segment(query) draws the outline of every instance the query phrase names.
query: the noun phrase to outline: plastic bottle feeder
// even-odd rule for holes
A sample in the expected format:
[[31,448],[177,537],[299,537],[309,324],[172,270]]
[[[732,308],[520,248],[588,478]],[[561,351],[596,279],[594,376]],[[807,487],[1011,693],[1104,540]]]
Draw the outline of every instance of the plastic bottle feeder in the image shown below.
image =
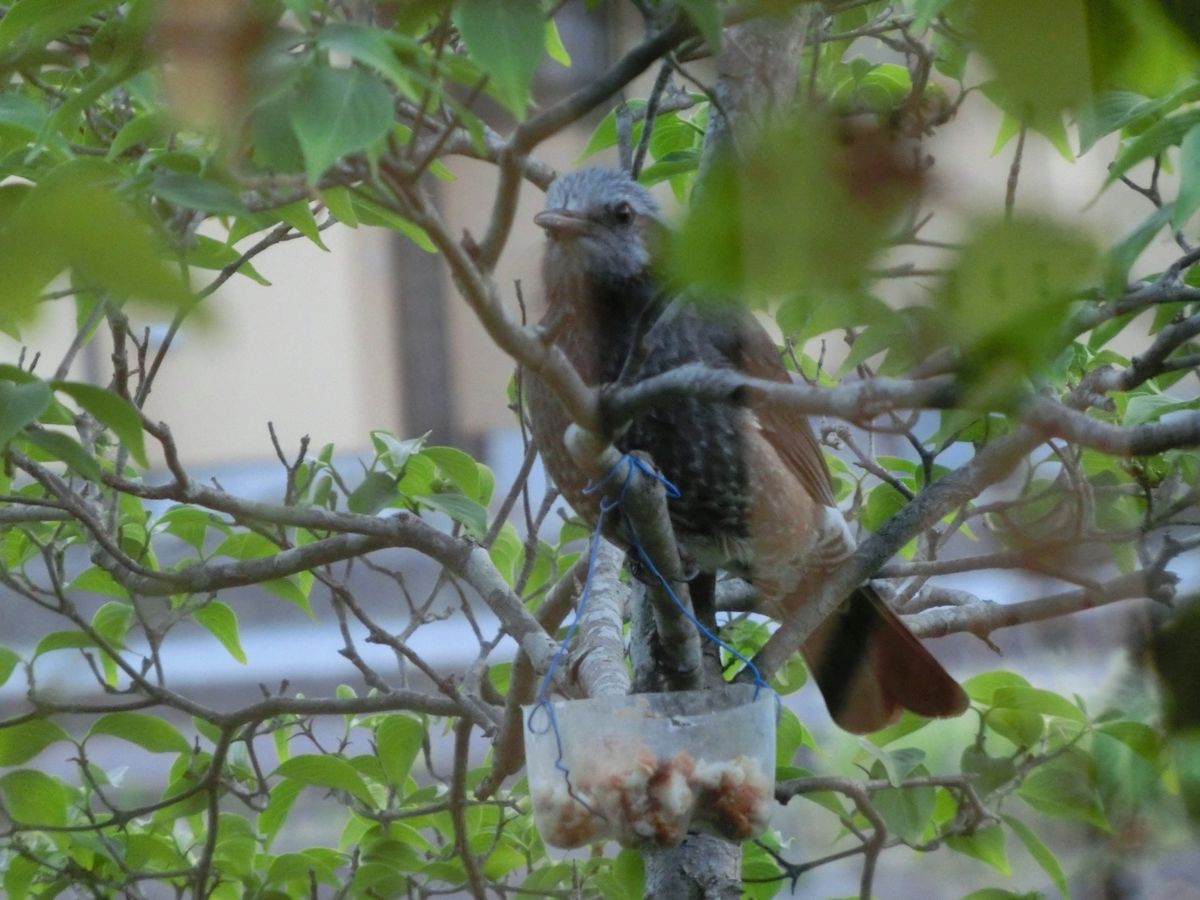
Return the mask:
[[545,843],[567,850],[611,838],[628,847],[675,846],[692,830],[740,841],[760,834],[768,824],[774,793],[776,700],[771,690],[737,683],[718,690],[645,694],[552,703],[557,733],[546,708],[525,706],[525,744],[528,779],[536,825]]

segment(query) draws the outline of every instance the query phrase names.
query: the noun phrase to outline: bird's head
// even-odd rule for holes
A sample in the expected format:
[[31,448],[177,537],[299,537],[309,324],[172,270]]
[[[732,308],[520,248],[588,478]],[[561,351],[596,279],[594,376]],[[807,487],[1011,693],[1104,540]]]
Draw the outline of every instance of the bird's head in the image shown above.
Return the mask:
[[621,170],[607,167],[592,167],[562,175],[553,182],[548,190],[545,209],[534,217],[534,222],[547,232],[545,265],[548,275],[563,274],[615,281],[638,278],[648,270],[651,260],[651,236],[658,228],[658,205],[650,193]]

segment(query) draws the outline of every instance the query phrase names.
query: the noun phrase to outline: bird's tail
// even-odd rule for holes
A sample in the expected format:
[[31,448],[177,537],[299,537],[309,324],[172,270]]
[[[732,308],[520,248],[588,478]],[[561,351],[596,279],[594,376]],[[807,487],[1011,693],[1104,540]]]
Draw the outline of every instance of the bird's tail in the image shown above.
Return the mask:
[[858,734],[875,731],[897,720],[903,707],[925,717],[950,717],[964,712],[970,702],[965,692],[868,584],[861,587],[803,643],[802,651],[834,721],[843,729]]

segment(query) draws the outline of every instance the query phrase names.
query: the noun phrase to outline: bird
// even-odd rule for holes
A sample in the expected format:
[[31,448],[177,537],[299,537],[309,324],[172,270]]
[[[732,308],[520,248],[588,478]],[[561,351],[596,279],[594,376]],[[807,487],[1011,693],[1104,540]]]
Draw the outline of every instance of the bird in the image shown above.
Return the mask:
[[[745,399],[713,402],[684,397],[636,416],[613,440],[621,452],[646,454],[680,495],[669,502],[669,514],[681,555],[709,592],[719,571],[741,576],[753,584],[761,612],[782,622],[808,601],[819,578],[854,552],[855,538],[836,506],[830,473],[809,421],[801,414]],[[541,326],[590,386],[635,382],[691,363],[781,382],[791,381],[775,343],[756,318],[737,303],[715,303],[669,283],[655,267],[656,248],[665,226],[653,195],[621,169],[597,166],[562,174],[548,188],[545,208],[533,218],[546,234],[541,272],[547,309]],[[967,709],[968,696],[868,583],[858,588],[806,640],[801,650],[836,725],[852,733],[870,733],[896,721],[904,708],[926,717],[952,717]],[[594,523],[600,514],[599,499],[562,441],[571,420],[548,384],[531,374],[525,391],[532,436],[551,480],[579,515]]]

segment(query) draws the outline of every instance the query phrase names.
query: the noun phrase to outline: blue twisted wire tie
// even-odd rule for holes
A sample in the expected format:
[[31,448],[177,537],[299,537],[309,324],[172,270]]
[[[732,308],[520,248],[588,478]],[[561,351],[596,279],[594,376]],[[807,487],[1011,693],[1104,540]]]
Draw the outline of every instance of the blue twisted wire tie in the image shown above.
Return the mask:
[[[655,577],[681,613],[708,639],[742,662],[753,674],[755,689],[753,700],[757,701],[761,689],[770,687],[752,661],[707,629],[682,602],[666,577],[654,564],[637,538],[630,518],[620,507],[632,482],[635,470],[661,483],[669,499],[679,499],[682,495],[678,487],[637,457],[626,454],[599,480],[588,484],[582,492],[586,495],[592,494],[611,481],[622,467],[626,467],[624,479],[615,499],[611,500],[605,495],[600,501],[600,513],[590,540],[587,572],[574,617],[540,685],[536,702],[527,719],[527,725],[531,733],[540,735],[550,731],[554,734],[556,745],[555,768],[563,773],[569,796],[601,819],[606,817],[575,792],[570,780],[570,770],[563,762],[563,745],[553,705],[549,698],[549,686],[583,615],[590,592],[605,520],[609,512],[616,509],[621,516],[628,539],[641,561]],[[539,731],[534,723],[538,711],[543,711],[547,718],[547,727]],[[777,712],[782,700],[776,695]]]

